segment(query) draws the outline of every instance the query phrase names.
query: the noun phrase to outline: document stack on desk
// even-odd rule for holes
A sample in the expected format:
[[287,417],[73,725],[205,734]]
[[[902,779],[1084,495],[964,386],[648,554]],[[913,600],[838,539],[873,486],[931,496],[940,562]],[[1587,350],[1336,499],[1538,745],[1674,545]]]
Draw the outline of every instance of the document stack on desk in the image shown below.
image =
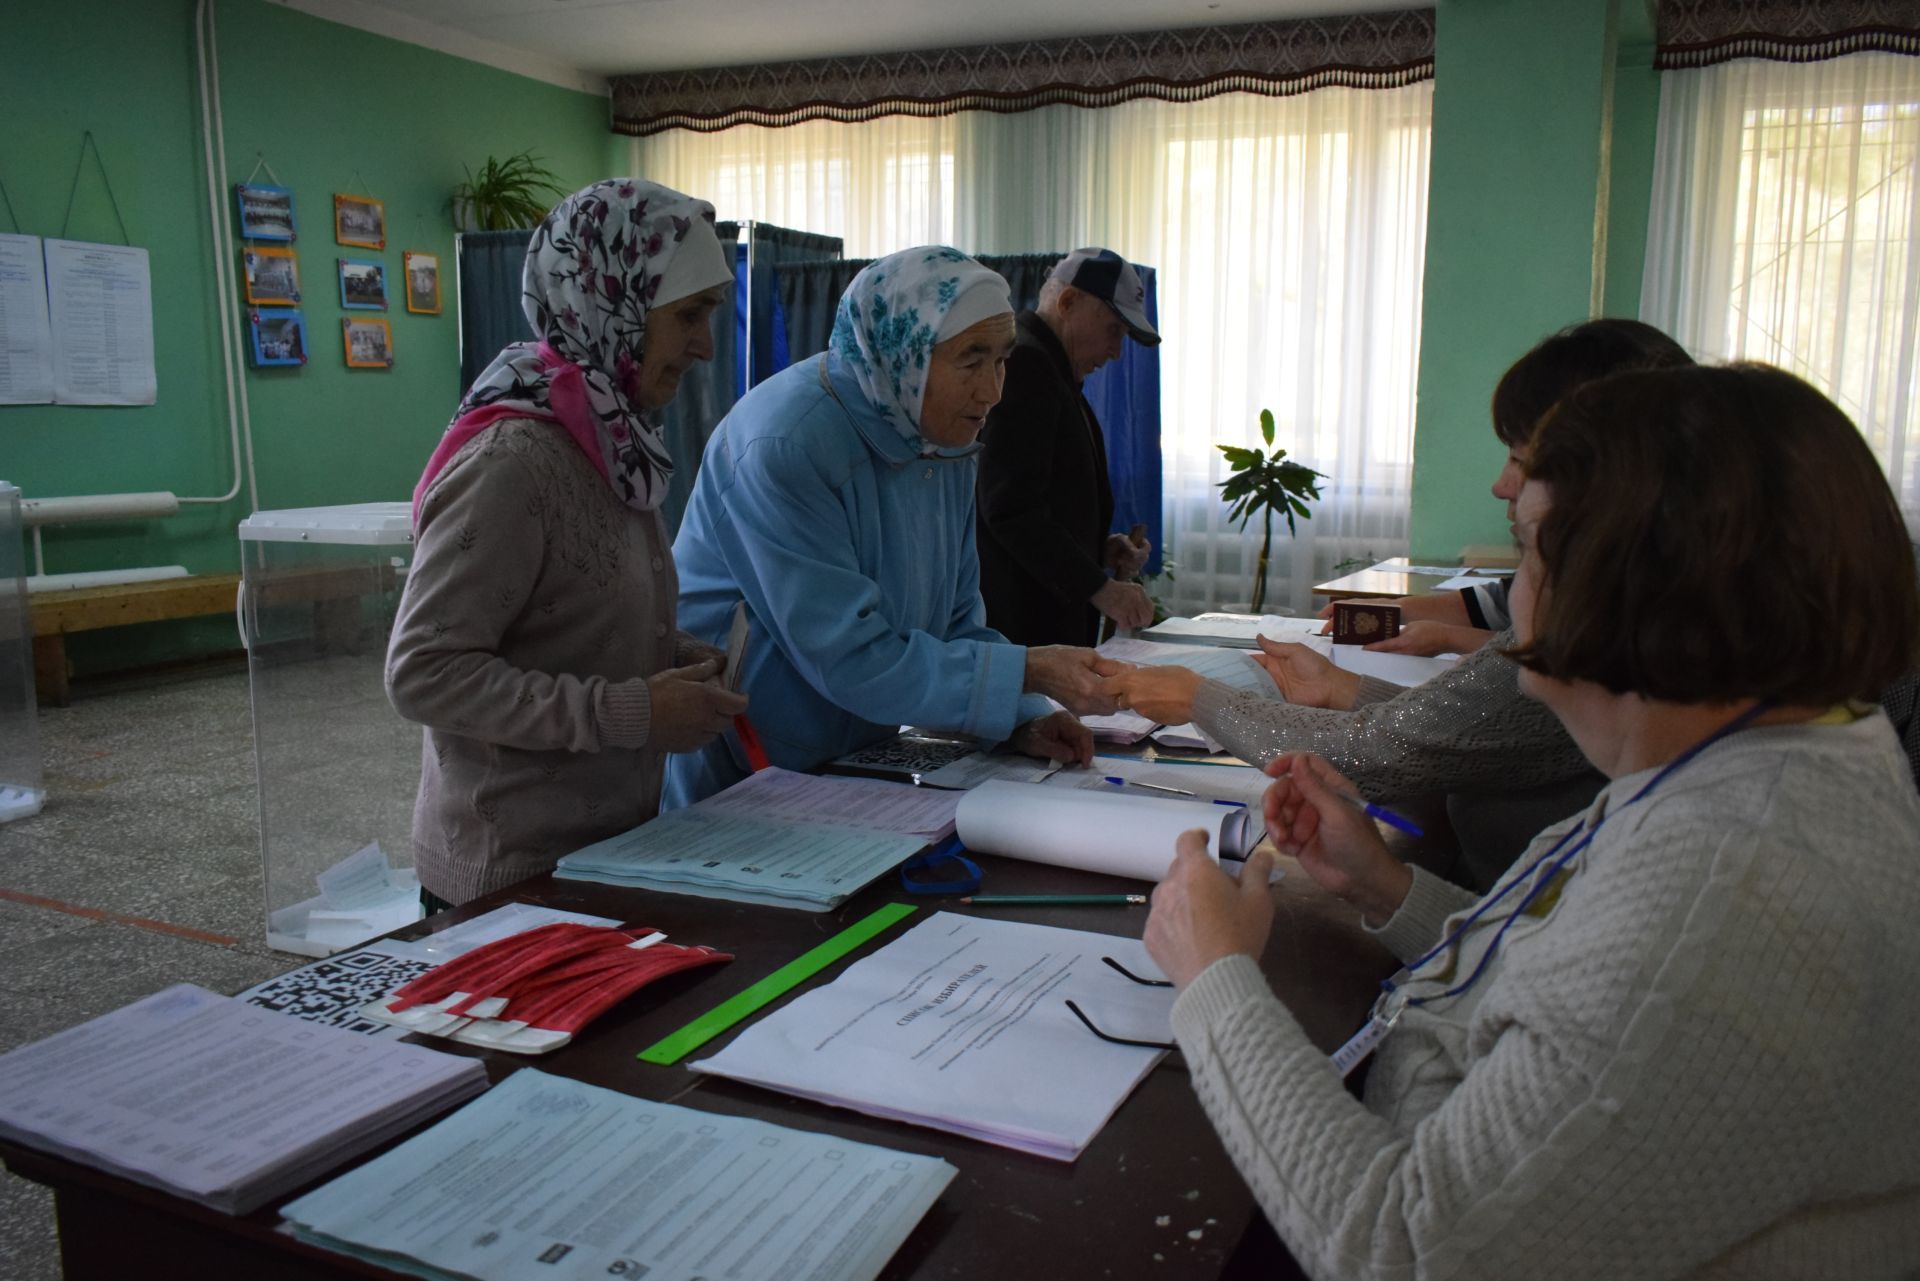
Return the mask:
[[559,860],[555,876],[811,911],[828,911],[926,845],[950,835],[959,794],[873,779],[803,775],[771,767],[689,808],[669,812],[625,834],[591,845]]
[[524,1068],[476,1102],[408,1142],[283,1208],[300,1238],[402,1272],[435,1279],[602,1281],[606,1278],[809,1278],[818,1281],[871,1281],[957,1172],[944,1161],[637,1098]]
[[751,1027],[714,1056],[690,1064],[694,1070],[754,1083],[829,1104],[939,1129],[1059,1160],[1074,1160],[1159,1058],[1162,1050],[1103,1041],[1068,1008],[1069,1000],[1110,1037],[1168,1043],[1173,990],[1132,980],[1102,960],[1110,957],[1138,977],[1159,977],[1141,942],[1125,937],[940,913],[853,965],[829,986],[814,989]]
[[1181,666],[1235,689],[1259,694],[1269,698],[1279,698],[1279,692],[1272,679],[1250,654],[1237,649],[1203,645],[1167,644],[1133,638],[1118,638],[1101,644],[1098,651],[1102,656],[1124,663],[1152,666]]
[[177,985],[89,1022],[0,1056],[0,1136],[234,1214],[247,1213],[486,1088],[485,1072],[478,1062],[293,1020],[190,985]]

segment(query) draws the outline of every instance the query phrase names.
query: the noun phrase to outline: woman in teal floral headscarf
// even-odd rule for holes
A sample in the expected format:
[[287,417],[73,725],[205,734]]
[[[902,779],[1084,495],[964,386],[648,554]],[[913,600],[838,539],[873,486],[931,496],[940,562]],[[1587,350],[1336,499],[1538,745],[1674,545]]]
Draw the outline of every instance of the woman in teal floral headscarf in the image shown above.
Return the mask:
[[[1087,649],[1016,647],[985,624],[973,535],[976,438],[998,397],[1015,326],[1006,284],[998,275],[952,248],[931,245],[881,258],[860,272],[841,299],[828,351],[797,363],[754,389],[735,407],[710,440],[676,544],[682,625],[698,638],[720,639],[744,599],[753,624],[741,677],[766,756],[774,766],[808,769],[912,724],[961,731],[1054,759],[1087,760],[1092,738],[1070,714],[1050,712],[1042,693],[1081,710],[1112,710],[1094,700],[1096,658]],[[729,735],[702,751],[671,759],[663,806],[688,803],[742,778],[750,765],[746,750]]]

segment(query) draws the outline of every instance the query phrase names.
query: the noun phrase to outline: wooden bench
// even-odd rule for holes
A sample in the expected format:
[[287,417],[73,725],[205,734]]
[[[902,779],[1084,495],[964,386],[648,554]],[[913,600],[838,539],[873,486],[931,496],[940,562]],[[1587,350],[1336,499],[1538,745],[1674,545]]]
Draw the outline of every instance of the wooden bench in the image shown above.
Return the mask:
[[240,575],[235,572],[105,586],[33,593],[28,602],[33,625],[35,682],[39,702],[44,706],[66,707],[70,699],[70,673],[65,640],[69,634],[111,627],[234,613]]

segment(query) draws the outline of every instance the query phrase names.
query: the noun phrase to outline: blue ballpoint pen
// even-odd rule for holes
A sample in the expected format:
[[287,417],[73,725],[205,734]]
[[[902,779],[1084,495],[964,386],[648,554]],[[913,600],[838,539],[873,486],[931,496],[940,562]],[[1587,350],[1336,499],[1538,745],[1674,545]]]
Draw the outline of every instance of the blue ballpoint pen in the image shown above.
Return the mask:
[[1333,794],[1370,817],[1416,837],[1424,837],[1424,830],[1410,820],[1384,807],[1368,801],[1359,796],[1335,790]]

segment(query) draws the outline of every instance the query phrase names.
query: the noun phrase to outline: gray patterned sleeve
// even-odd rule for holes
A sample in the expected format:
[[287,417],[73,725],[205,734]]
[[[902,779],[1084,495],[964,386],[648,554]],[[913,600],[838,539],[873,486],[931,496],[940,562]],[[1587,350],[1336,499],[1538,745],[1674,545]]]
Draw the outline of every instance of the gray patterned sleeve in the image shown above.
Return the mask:
[[1500,652],[1514,640],[1506,631],[1438,677],[1389,698],[1348,711],[1307,708],[1239,691],[1205,680],[1194,700],[1194,721],[1238,757],[1259,764],[1287,752],[1310,751],[1323,756],[1364,791],[1390,796],[1497,787],[1508,790],[1574,778],[1591,768],[1550,710],[1519,693],[1517,666]]

